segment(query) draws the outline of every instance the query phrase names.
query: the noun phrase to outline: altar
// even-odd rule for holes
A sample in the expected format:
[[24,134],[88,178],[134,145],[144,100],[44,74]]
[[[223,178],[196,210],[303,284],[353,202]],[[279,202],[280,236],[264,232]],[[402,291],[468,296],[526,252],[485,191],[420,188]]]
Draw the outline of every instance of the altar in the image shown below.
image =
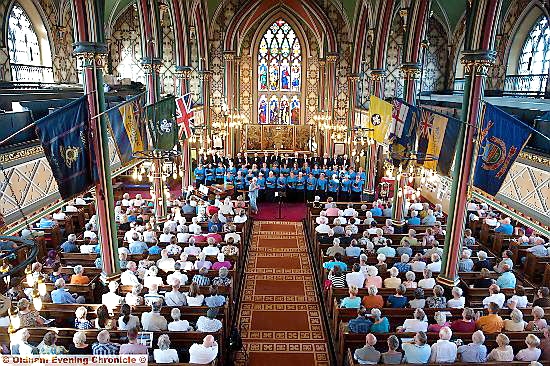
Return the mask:
[[250,125],[245,125],[244,134],[245,150],[250,151],[281,150],[298,151],[311,151],[315,146],[316,136],[314,136],[315,130],[312,126],[306,125]]

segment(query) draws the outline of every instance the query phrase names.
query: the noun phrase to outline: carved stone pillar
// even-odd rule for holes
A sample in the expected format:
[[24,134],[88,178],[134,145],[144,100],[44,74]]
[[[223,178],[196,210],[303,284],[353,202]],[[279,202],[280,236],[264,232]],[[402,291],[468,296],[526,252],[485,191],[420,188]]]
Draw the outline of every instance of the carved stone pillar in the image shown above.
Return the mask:
[[[224,52],[225,72],[225,93],[227,104],[228,109],[229,107],[229,112],[232,112],[235,104],[235,53],[231,51]],[[230,153],[233,157],[235,154],[235,146],[233,133],[232,128],[228,127],[228,133],[224,144],[225,148],[225,154]]]

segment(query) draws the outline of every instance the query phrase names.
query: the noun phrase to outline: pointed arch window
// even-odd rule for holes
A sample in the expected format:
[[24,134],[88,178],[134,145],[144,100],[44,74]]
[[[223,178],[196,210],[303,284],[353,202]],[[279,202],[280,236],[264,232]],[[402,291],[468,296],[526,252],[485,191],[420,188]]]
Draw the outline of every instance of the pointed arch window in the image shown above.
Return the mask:
[[545,85],[538,85],[549,72],[550,64],[550,25],[546,16],[541,16],[531,29],[524,43],[518,65],[518,74],[523,75],[538,75],[543,76],[543,78],[533,77],[531,81],[530,90],[538,90],[542,87],[544,90]]
[[279,19],[272,24],[265,32],[260,40],[257,57],[257,88],[258,94],[257,107],[257,121],[261,124],[301,124],[302,76],[302,47],[296,33],[286,21]]
[[43,57],[42,57],[40,41],[34,26],[29,17],[21,5],[16,2],[13,5],[8,20],[8,47],[13,81],[32,81],[53,82],[53,76],[52,68],[43,66]]

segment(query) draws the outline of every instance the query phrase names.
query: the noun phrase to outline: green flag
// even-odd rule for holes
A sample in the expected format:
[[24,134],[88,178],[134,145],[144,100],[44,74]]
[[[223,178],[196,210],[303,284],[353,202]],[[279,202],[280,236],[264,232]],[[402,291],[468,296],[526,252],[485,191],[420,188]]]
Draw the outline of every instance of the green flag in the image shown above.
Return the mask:
[[173,96],[166,98],[146,107],[147,122],[149,133],[149,149],[172,150],[177,142],[177,131],[175,119],[175,100]]

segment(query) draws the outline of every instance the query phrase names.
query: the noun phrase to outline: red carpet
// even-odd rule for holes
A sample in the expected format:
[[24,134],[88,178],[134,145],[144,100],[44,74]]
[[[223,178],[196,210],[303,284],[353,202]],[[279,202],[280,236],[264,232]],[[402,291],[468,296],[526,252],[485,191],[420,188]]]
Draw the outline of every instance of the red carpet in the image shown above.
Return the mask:
[[307,211],[305,203],[281,203],[280,216],[279,215],[279,203],[261,202],[259,205],[259,210],[258,214],[254,216],[254,220],[261,221],[266,221],[277,220],[289,222],[300,222],[306,217]]

